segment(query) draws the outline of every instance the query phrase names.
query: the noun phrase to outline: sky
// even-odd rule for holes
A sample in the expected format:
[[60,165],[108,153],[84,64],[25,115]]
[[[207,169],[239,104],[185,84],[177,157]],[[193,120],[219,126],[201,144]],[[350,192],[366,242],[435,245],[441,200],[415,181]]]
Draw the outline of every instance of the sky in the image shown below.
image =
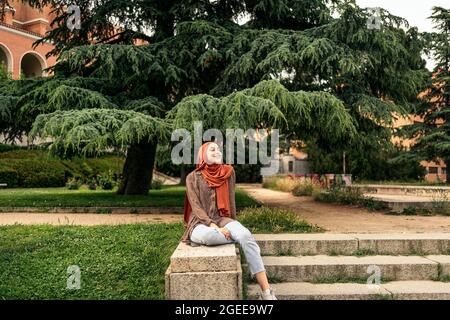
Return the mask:
[[[418,27],[420,32],[432,32],[433,28],[432,21],[428,17],[432,15],[432,6],[440,6],[446,8],[450,8],[450,0],[356,0],[356,3],[361,7],[381,7],[387,10],[392,14],[407,19],[410,25]],[[434,61],[424,56],[427,61],[427,68],[431,70],[434,66]]]

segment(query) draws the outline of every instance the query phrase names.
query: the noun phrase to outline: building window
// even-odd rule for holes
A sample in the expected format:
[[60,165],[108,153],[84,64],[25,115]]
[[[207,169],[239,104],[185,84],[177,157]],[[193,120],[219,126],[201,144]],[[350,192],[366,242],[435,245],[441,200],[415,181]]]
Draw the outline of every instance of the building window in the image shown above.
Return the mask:
[[289,172],[293,172],[294,170],[294,163],[293,161],[289,161],[288,164],[288,170]]
[[445,176],[446,172],[446,168],[441,168],[442,174],[444,174]]
[[428,173],[431,174],[438,174],[438,167],[429,167],[428,169]]

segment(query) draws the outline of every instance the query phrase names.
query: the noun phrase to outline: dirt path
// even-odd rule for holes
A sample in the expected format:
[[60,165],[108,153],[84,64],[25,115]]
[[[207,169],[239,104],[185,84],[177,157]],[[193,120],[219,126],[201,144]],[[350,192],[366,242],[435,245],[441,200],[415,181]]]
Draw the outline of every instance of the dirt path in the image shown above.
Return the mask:
[[450,217],[444,216],[398,216],[388,215],[378,212],[372,212],[364,209],[347,206],[328,204],[316,202],[310,197],[296,197],[289,193],[276,191],[262,188],[260,184],[240,184],[239,187],[245,190],[254,198],[268,206],[275,207],[288,208],[297,212],[300,217],[313,224],[317,224],[332,233],[386,233],[403,232],[407,233],[440,232],[450,232]]
[[0,213],[0,225],[12,225],[17,223],[26,225],[35,224],[68,225],[80,225],[84,226],[103,225],[129,224],[142,223],[171,223],[182,222],[183,216],[179,214],[83,214],[72,213],[68,214],[48,213],[15,213]]

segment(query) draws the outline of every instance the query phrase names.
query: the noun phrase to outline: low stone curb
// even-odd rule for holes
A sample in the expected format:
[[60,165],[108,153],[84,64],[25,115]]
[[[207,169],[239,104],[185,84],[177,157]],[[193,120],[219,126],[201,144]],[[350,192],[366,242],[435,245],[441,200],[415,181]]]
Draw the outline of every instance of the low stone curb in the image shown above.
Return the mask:
[[[111,213],[116,214],[184,214],[184,207],[0,207],[0,212],[10,212],[33,213],[90,213],[107,214]],[[246,207],[237,207],[237,212],[242,210]]]
[[34,213],[98,213],[131,214],[169,214],[178,213],[180,214],[184,212],[183,207],[0,207],[0,212],[11,212]]

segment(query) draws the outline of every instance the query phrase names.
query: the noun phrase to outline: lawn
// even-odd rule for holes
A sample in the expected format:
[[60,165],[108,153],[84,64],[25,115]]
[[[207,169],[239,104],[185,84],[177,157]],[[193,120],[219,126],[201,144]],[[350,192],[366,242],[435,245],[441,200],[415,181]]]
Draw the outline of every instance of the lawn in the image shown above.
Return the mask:
[[[36,188],[4,189],[0,189],[0,207],[40,207],[44,208],[55,207],[184,207],[185,187],[181,186],[163,186],[160,190],[150,190],[149,195],[125,196],[117,195],[114,191],[96,190],[90,190],[86,188],[82,188],[78,190],[69,190],[65,188]],[[257,205],[257,202],[243,191],[238,188],[236,190],[236,205],[239,207],[245,207]]]
[[[137,224],[87,227],[79,226],[51,226],[47,225],[33,226],[16,225],[10,226],[0,226],[0,299],[109,299],[164,299],[165,285],[164,275],[170,263],[170,257],[174,251],[184,231],[182,223],[175,224]],[[252,233],[271,232],[296,232],[306,233],[323,231],[320,227],[311,225],[297,217],[292,211],[263,207],[261,208],[247,208],[238,218]],[[67,287],[69,266],[78,266],[81,273],[80,289],[70,291]]]
[[[73,226],[14,226],[0,227],[0,300],[6,299],[164,299],[164,274],[169,265],[170,257],[177,245],[183,232],[182,223],[176,224],[147,224],[85,227]],[[72,265],[79,266],[81,273],[80,290],[67,290],[67,268]]]

